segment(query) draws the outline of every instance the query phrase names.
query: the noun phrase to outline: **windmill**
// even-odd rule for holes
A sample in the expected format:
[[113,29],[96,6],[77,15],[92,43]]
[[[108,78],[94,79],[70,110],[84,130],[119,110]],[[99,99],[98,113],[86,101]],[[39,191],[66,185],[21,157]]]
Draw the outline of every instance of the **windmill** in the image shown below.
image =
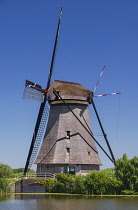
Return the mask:
[[[53,68],[58,40],[59,36],[61,16],[62,14],[62,8],[60,8],[60,12],[59,17],[56,35],[52,57],[50,69],[46,89],[42,89],[40,85],[34,83],[27,80],[25,89],[24,94],[24,98],[36,100],[41,101],[40,109],[36,123],[29,151],[25,167],[24,174],[29,170],[34,162],[34,159],[37,166],[37,172],[40,173],[50,172],[53,173],[61,173],[84,174],[88,173],[92,170],[99,170],[99,166],[102,164],[100,159],[98,153],[95,143],[99,146],[102,150],[113,163],[115,166],[115,159],[112,150],[108,141],[101,122],[93,99],[95,94],[90,90],[77,83],[61,81],[56,80],[52,85],[50,85]],[[95,138],[92,132],[89,113],[89,104],[92,104],[110,153],[110,155],[108,154]],[[50,106],[50,114],[48,110],[47,101],[49,102]],[[38,154],[39,147],[43,137],[43,141],[39,152]],[[45,133],[44,132],[47,120],[48,121]]]

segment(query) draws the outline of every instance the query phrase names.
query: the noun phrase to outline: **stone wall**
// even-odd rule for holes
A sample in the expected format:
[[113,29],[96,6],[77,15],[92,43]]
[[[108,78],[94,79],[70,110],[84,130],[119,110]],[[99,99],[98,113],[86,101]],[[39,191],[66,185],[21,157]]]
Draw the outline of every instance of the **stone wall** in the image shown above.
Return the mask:
[[16,182],[15,185],[15,193],[44,193],[46,192],[45,187],[37,183],[38,181],[38,179],[23,179],[21,180]]

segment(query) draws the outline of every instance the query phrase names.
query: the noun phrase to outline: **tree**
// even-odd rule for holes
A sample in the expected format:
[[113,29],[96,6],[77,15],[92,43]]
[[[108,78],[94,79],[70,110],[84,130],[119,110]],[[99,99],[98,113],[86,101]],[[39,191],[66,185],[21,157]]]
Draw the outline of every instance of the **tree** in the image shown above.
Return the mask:
[[[23,174],[24,172],[24,168],[15,168],[17,169],[13,169],[14,174]],[[28,172],[28,174],[35,175],[37,173],[32,169],[31,168]]]
[[121,193],[121,191],[123,188],[123,183],[115,178],[113,178],[109,177],[107,183],[106,190],[106,194],[112,195],[116,195],[117,193],[117,195]]
[[92,171],[91,173],[86,175],[86,184],[85,182],[86,186],[87,192],[89,194],[104,194],[106,191],[107,186],[108,182],[107,183],[109,176],[103,171]]
[[5,193],[9,191],[10,189],[9,183],[6,179],[2,178],[0,178],[0,191]]
[[86,192],[85,187],[84,183],[85,185],[85,178],[84,177],[80,175],[76,175],[74,178],[73,189],[72,188],[72,193],[79,194],[85,194]]
[[15,168],[17,169],[13,169],[14,174],[23,173],[24,172],[24,168]]
[[105,174],[112,178],[115,178],[114,169],[115,168],[108,168],[101,170],[106,173]]
[[85,188],[86,186],[87,194],[105,194],[120,194],[120,193],[122,189],[122,182],[113,177],[113,176],[110,172],[108,175],[107,170],[103,170],[101,171],[93,171],[89,174],[86,175]]
[[122,181],[124,188],[124,190],[136,190],[137,192],[138,188],[137,190],[138,176],[138,157],[134,156],[132,159],[128,159],[127,155],[125,154],[123,154],[123,157],[118,159],[116,162],[115,171],[115,175],[118,180]]
[[1,162],[0,165],[0,178],[7,178],[12,177],[13,173],[13,170],[10,166],[2,164]]

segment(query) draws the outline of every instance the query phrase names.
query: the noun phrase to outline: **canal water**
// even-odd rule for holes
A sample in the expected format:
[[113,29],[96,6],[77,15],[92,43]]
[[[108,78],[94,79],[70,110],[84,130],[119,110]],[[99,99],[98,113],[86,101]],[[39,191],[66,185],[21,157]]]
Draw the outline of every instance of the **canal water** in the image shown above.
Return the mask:
[[71,196],[51,195],[8,195],[8,196],[0,198],[0,210],[138,210],[138,197],[99,197]]

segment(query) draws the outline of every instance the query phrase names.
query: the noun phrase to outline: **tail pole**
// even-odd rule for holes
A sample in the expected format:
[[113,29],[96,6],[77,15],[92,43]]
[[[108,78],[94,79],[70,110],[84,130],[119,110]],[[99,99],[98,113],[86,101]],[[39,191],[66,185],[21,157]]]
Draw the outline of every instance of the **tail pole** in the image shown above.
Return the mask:
[[98,80],[95,86],[93,93],[95,93],[96,90],[98,86],[100,80],[105,68],[105,66],[103,67]]
[[121,94],[121,92],[116,92],[118,93],[113,93],[100,95],[95,95],[92,97],[98,97],[111,95]]

